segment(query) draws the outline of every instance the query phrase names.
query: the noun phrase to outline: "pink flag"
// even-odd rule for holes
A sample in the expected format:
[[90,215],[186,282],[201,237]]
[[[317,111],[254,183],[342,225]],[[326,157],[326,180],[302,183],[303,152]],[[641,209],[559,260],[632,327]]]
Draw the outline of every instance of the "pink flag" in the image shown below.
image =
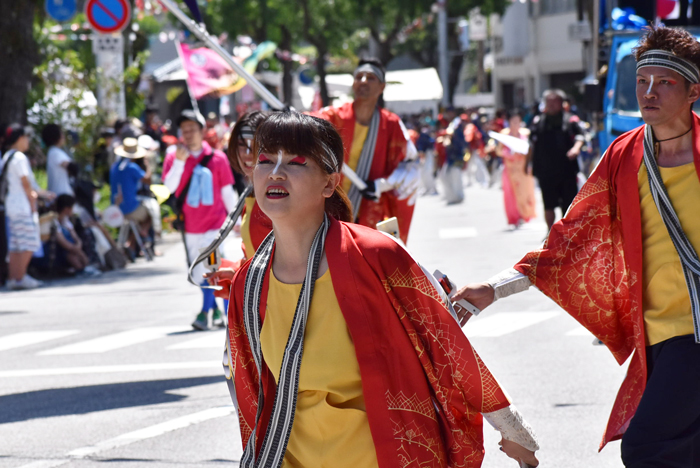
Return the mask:
[[[246,83],[218,54],[207,48],[190,49],[187,44],[178,44],[178,50],[183,66],[187,73],[189,91],[196,100],[208,95],[222,96],[233,93],[242,88]],[[235,58],[240,64],[240,59]]]

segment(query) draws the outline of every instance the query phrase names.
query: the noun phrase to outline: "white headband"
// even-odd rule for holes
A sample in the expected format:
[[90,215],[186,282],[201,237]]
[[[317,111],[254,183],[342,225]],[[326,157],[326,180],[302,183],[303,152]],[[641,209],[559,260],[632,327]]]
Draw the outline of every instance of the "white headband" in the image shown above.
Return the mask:
[[637,71],[642,68],[651,66],[667,68],[678,73],[691,83],[697,84],[700,83],[700,71],[695,64],[683,58],[676,56],[671,52],[664,50],[656,49],[647,51],[641,55],[636,67]]
[[355,77],[360,73],[365,72],[374,74],[378,78],[380,82],[384,83],[385,81],[384,73],[382,72],[380,68],[375,65],[368,63],[366,63],[359,66],[355,71],[353,75]]

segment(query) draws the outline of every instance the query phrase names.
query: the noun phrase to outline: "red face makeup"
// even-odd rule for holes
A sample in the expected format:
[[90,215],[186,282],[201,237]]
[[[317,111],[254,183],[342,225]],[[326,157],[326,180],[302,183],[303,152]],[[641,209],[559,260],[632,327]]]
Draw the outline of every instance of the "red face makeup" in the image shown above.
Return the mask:
[[261,153],[258,157],[258,162],[271,162],[269,158],[264,154]]
[[302,156],[297,156],[295,157],[288,162],[293,163],[304,165],[305,163],[306,165],[306,158]]

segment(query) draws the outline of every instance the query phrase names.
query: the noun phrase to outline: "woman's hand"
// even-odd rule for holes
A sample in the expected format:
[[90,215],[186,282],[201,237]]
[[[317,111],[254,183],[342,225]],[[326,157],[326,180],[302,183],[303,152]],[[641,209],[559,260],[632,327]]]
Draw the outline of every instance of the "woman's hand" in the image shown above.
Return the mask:
[[499,443],[501,450],[509,457],[521,463],[524,463],[533,468],[538,466],[539,462],[535,455],[535,452],[529,450],[512,441],[506,439],[502,439]]
[[222,268],[216,271],[204,274],[204,277],[210,285],[220,286],[223,289],[215,291],[214,296],[222,298],[229,299],[232,280],[236,271],[231,268]]

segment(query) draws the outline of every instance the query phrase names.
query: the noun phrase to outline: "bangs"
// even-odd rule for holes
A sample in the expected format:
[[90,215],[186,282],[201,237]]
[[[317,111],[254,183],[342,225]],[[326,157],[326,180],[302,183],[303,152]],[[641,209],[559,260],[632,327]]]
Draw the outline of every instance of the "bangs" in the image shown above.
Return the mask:
[[343,160],[343,146],[341,138],[331,123],[324,120],[292,111],[286,111],[271,115],[257,129],[253,145],[254,154],[285,152],[289,154],[302,156],[314,159],[319,166],[329,173],[340,172]]

